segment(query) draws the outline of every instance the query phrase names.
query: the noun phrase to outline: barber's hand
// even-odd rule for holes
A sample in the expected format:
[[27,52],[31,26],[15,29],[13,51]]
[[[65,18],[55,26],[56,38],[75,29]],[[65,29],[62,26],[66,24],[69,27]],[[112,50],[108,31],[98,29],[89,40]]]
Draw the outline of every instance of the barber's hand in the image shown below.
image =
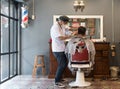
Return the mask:
[[71,35],[73,36],[78,34],[78,31],[73,31],[73,33]]

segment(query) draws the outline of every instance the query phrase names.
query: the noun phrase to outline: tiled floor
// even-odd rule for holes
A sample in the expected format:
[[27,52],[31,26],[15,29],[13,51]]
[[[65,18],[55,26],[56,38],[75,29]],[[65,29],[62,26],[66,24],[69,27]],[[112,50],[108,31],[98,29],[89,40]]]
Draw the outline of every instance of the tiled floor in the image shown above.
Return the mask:
[[46,77],[35,78],[31,78],[33,77],[29,75],[23,75],[21,76],[17,76],[14,78],[0,85],[0,89],[120,89],[120,80],[115,81],[107,80],[101,80],[103,81],[99,80],[91,81],[91,79],[88,79],[88,82],[89,80],[92,84],[92,85],[88,87],[78,88],[70,88],[68,85],[68,83],[73,79],[66,79],[69,81],[64,83],[66,86],[65,88],[59,88],[56,86],[54,86],[54,79],[48,79],[46,75]]
[[0,89],[53,89],[55,88],[50,88],[48,87],[53,87],[54,83],[54,79],[49,79],[46,77],[34,78],[33,79],[31,75],[20,75],[22,76],[17,76],[12,79],[11,79],[8,81],[0,85]]

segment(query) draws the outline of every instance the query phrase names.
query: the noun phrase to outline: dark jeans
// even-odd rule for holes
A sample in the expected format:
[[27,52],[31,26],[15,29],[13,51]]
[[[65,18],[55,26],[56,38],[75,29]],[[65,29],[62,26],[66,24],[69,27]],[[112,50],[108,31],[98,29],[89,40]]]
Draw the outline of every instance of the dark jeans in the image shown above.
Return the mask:
[[58,65],[55,77],[55,83],[60,82],[62,77],[62,75],[64,71],[67,66],[67,62],[68,64],[66,56],[64,52],[53,52],[53,53],[57,60],[58,64]]

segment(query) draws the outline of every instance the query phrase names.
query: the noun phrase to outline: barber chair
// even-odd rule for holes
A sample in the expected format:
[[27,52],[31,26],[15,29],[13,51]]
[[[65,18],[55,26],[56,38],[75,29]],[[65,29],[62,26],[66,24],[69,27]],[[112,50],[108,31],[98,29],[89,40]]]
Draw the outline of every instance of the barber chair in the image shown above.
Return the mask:
[[[82,68],[86,69],[84,68],[90,68],[92,66],[92,62],[90,62],[91,58],[90,60],[90,53],[88,53],[88,51],[86,47],[82,44],[81,43],[79,44],[78,45],[76,48],[75,54],[73,56],[72,54],[71,63],[71,67],[76,69],[77,68],[76,78],[75,81],[69,83],[69,86],[72,87],[84,87],[89,86],[92,84],[90,82],[86,82],[85,80],[84,71],[82,71]],[[80,51],[79,53],[79,49],[81,49]]]

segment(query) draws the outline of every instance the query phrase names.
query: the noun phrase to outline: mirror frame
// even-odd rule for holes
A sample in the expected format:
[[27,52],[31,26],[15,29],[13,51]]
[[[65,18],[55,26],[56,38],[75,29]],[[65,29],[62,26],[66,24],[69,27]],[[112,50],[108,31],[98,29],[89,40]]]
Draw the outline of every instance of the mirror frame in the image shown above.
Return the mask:
[[[101,41],[99,42],[103,41],[103,15],[65,15],[68,16],[70,18],[95,18],[100,19],[100,38],[98,39],[91,39],[95,42],[97,42]],[[62,15],[53,15],[53,23],[56,23],[56,19],[60,17]]]

